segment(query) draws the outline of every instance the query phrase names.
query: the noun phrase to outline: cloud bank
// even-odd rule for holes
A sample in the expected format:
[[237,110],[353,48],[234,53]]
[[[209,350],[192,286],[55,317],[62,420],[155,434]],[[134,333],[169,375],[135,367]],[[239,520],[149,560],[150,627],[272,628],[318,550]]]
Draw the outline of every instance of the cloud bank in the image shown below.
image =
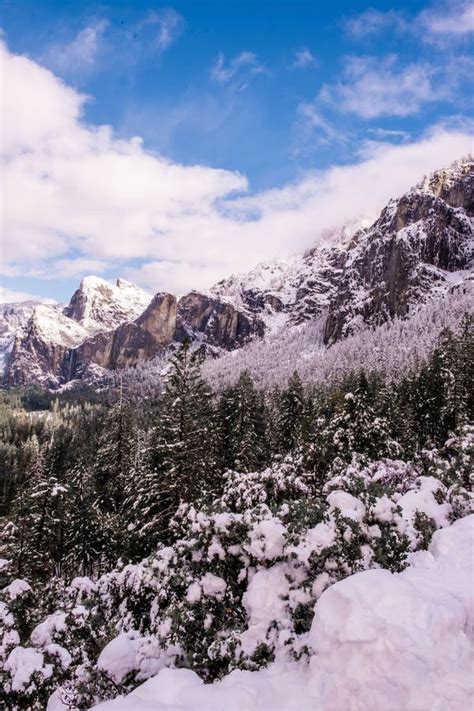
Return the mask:
[[247,269],[263,259],[281,256],[312,245],[325,230],[367,213],[373,215],[390,199],[410,187],[427,173],[469,151],[473,142],[467,130],[436,126],[416,142],[396,146],[384,141],[370,141],[358,163],[307,174],[298,183],[257,194],[249,194],[248,180],[241,173],[200,165],[181,165],[146,150],[140,138],[117,140],[111,127],[88,125],[82,115],[87,98],[62,82],[55,75],[28,58],[12,54],[4,44],[1,48],[3,109],[1,142],[3,202],[2,225],[2,272],[7,275],[32,275],[50,278],[81,276],[87,271],[123,274],[152,290],[185,291],[192,288],[205,289],[215,281],[235,271]]

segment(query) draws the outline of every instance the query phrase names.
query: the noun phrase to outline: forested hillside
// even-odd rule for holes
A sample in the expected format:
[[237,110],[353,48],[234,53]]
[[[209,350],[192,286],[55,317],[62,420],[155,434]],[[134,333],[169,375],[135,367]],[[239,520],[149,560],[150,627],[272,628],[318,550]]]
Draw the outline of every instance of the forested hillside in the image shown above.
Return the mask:
[[[469,513],[472,506],[474,328],[472,317],[466,313],[457,329],[442,331],[430,356],[400,377],[360,369],[308,389],[295,371],[284,387],[259,390],[246,370],[232,386],[214,394],[202,378],[199,352],[185,342],[170,363],[163,386],[144,390],[129,383],[104,392],[68,391],[58,394],[27,390],[3,391],[1,407],[1,566],[0,641],[2,703],[13,709],[44,709],[52,692],[62,708],[82,709],[133,688],[165,666],[186,666],[210,682],[235,669],[257,669],[280,657],[298,659],[311,654],[306,638],[318,598],[329,585],[353,573],[377,566],[398,572],[407,565],[409,553],[427,547],[434,531]],[[261,606],[269,588],[278,592],[270,609]]]

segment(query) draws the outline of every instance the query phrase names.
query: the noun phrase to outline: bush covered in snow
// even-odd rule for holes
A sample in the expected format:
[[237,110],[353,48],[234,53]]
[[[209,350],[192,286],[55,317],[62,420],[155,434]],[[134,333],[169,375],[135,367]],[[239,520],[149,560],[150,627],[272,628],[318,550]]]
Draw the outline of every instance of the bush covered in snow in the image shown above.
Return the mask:
[[154,554],[137,564],[122,565],[95,580],[76,578],[68,585],[52,585],[40,599],[25,581],[9,581],[7,564],[3,569],[4,585],[0,601],[1,683],[13,709],[41,709],[55,687],[68,708],[86,709],[98,701],[128,691],[167,667],[187,667],[206,681],[215,681],[235,669],[255,671],[274,661],[285,662],[309,658],[313,655],[311,629],[316,601],[329,586],[359,571],[383,568],[394,573],[405,569],[409,553],[428,547],[433,532],[470,513],[473,501],[463,479],[452,482],[452,467],[472,444],[472,428],[446,443],[453,459],[442,459],[446,452],[426,452],[420,465],[389,459],[367,462],[366,458],[354,456],[351,462],[332,474],[321,489],[319,478],[305,469],[301,459],[288,457],[259,473],[226,472],[222,494],[210,502],[207,498],[180,505],[171,522],[172,544],[159,546]]
[[[307,641],[314,653],[310,658],[294,663],[283,664],[278,661],[257,672],[235,670],[216,684],[204,685],[198,675],[186,669],[165,669],[143,684],[132,695],[99,705],[98,711],[167,711],[170,707],[186,711],[201,709],[211,711],[251,709],[255,711],[297,711],[301,709],[376,710],[381,711],[429,709],[433,711],[466,711],[471,705],[473,691],[472,666],[474,609],[472,597],[474,517],[469,516],[435,533],[428,551],[411,555],[409,566],[398,575],[382,569],[366,571],[350,576],[326,590],[317,601]],[[48,711],[64,711],[57,697],[51,703]]]

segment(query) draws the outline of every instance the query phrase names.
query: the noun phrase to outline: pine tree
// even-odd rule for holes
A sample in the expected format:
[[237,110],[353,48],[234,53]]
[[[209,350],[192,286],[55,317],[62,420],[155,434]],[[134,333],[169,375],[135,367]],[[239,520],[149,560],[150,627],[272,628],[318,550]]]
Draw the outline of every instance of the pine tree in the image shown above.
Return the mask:
[[458,357],[456,377],[457,399],[458,404],[457,423],[458,428],[474,420],[474,380],[473,376],[474,370],[474,315],[466,313],[461,321],[458,342]]
[[102,521],[103,517],[98,507],[92,472],[79,463],[72,471],[69,476],[68,519],[68,524],[66,541],[67,553],[67,566],[72,575],[92,576],[101,557],[106,544],[110,545],[110,541],[105,541]]
[[121,389],[118,401],[112,405],[107,414],[105,420],[102,424],[94,468],[99,505],[104,512],[120,516],[125,497],[125,490],[130,470],[133,463],[132,445],[133,437],[133,425],[131,409]]
[[328,467],[336,459],[344,463],[350,462],[354,454],[362,455],[369,459],[379,459],[383,457],[392,457],[399,453],[399,446],[391,437],[388,423],[386,419],[376,414],[370,402],[371,396],[369,390],[369,384],[365,374],[362,370],[357,379],[357,384],[354,392],[347,392],[344,397],[342,408],[337,411],[320,434],[322,461],[323,467]]
[[150,436],[142,430],[137,430],[135,434],[134,451],[134,461],[127,486],[125,508],[124,506],[127,535],[127,550],[129,557],[133,560],[139,559],[149,554],[166,535],[166,530],[170,515],[174,513],[176,505],[174,490],[170,493],[162,465],[153,466],[151,454]]
[[24,482],[19,490],[11,521],[4,530],[9,542],[9,546],[14,552],[19,577],[26,576],[35,579],[42,579],[54,574],[60,574],[64,553],[65,510],[64,503],[66,488],[59,483],[57,478],[49,473],[45,465],[45,458],[43,449],[39,443],[35,435],[31,442],[32,453]]
[[303,384],[296,370],[288,381],[288,387],[282,393],[280,397],[279,409],[277,425],[278,431],[278,444],[280,452],[287,453],[296,450],[301,443],[304,429],[305,409],[305,401]]
[[170,362],[170,370],[167,376],[165,390],[161,405],[161,419],[158,425],[155,441],[154,464],[155,471],[163,473],[163,497],[177,505],[181,501],[190,501],[207,490],[212,489],[215,483],[216,459],[215,424],[211,392],[200,375],[201,359],[198,351],[191,351],[189,342],[185,341],[180,349]]
[[252,379],[248,371],[244,371],[240,376],[236,386],[228,389],[222,394],[219,406],[220,429],[221,435],[221,460],[224,464],[224,468],[236,469],[241,472],[255,471],[265,465],[268,460],[268,451],[266,435],[266,426],[265,405],[263,395],[256,390]]

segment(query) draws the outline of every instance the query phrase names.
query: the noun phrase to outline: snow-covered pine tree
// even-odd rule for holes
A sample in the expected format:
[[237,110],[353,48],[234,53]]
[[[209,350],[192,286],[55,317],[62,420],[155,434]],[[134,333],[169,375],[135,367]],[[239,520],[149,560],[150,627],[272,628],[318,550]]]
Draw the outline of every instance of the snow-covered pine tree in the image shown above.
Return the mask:
[[127,533],[124,524],[124,510],[126,498],[126,487],[133,465],[133,449],[134,415],[133,410],[120,384],[118,399],[109,409],[101,425],[101,432],[97,446],[97,451],[93,467],[97,506],[100,510],[104,536],[108,539],[107,552],[110,561],[116,561],[119,556],[126,546]]
[[124,516],[128,537],[127,548],[128,556],[133,560],[137,560],[150,553],[164,536],[169,516],[173,513],[176,502],[174,492],[170,492],[166,481],[165,472],[161,463],[153,465],[151,442],[153,434],[139,429],[135,432],[134,449],[134,460],[127,485],[124,512]]
[[126,484],[133,461],[132,445],[133,439],[133,418],[132,411],[121,390],[119,398],[109,409],[102,425],[95,461],[95,477],[100,507],[106,512],[120,515],[124,501]]
[[163,473],[157,475],[163,483],[157,479],[158,490],[171,514],[175,505],[182,501],[192,501],[197,495],[213,488],[216,469],[216,431],[211,392],[201,376],[201,356],[197,350],[191,350],[189,341],[185,340],[176,355],[171,359],[161,406],[161,418],[158,424],[154,446],[155,471]]
[[98,571],[99,563],[106,543],[102,523],[102,516],[98,506],[93,473],[79,462],[69,475],[68,518],[66,541],[67,554],[66,561],[67,570],[73,575],[91,576]]
[[243,472],[255,471],[263,466],[268,460],[268,452],[265,422],[265,405],[263,395],[256,388],[248,371],[243,371],[235,387],[229,388],[222,394],[219,406],[220,429],[221,435],[221,457],[225,468],[231,468]]
[[35,434],[31,439],[31,458],[26,472],[25,479],[19,489],[12,517],[5,527],[6,550],[17,562],[17,572],[19,577],[24,576],[34,580],[41,579],[60,573],[64,555],[65,517],[64,495],[67,489],[59,483],[56,477],[51,475],[45,465],[45,458],[43,450]]
[[319,433],[318,438],[320,443],[321,461],[323,468],[329,467],[335,460],[345,463],[350,462],[354,454],[362,455],[368,459],[374,459],[384,457],[394,457],[399,453],[400,447],[391,437],[389,425],[386,419],[376,414],[370,402],[369,384],[365,374],[362,370],[357,377],[357,382],[354,392],[347,392],[344,397],[342,407],[336,411],[325,428]]
[[456,381],[458,409],[457,422],[459,428],[474,419],[474,380],[473,376],[474,370],[474,316],[466,311],[462,319],[459,330],[458,343],[458,355]]
[[277,438],[279,451],[285,454],[295,450],[301,443],[304,429],[305,407],[305,395],[302,382],[296,370],[289,379],[287,388],[281,393],[277,423],[278,434]]

